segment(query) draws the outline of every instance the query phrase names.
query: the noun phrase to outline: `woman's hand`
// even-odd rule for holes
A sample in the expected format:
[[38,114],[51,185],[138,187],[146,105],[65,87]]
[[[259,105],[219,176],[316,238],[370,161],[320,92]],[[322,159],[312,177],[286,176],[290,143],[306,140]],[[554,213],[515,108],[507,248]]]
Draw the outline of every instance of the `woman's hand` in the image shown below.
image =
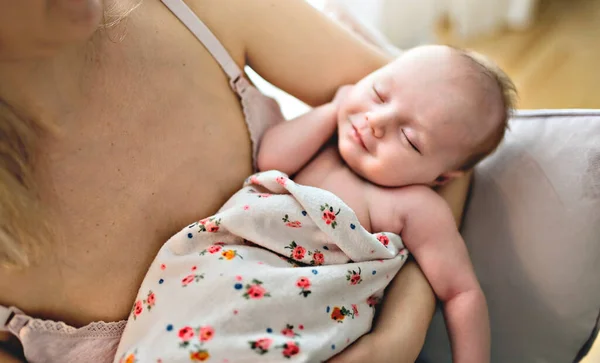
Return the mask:
[[413,363],[415,360],[408,357],[398,347],[402,345],[395,344],[381,334],[369,333],[362,337],[345,350],[328,361],[328,363],[361,363],[365,362],[374,363]]

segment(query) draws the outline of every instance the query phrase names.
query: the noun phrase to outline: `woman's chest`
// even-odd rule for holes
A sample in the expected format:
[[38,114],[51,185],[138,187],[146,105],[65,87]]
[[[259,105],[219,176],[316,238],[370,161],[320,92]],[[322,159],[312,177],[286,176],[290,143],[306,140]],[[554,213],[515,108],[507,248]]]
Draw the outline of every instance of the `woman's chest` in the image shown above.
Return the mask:
[[[101,218],[114,219],[124,213],[156,215],[166,211],[172,212],[166,218],[185,223],[180,217],[196,218],[218,207],[219,202],[235,189],[251,171],[251,146],[242,110],[237,97],[229,88],[227,79],[218,66],[209,59],[188,57],[183,53],[179,62],[169,58],[141,62],[135,67],[114,68],[110,83],[97,80],[86,90],[84,107],[70,115],[58,136],[46,140],[43,146],[45,153],[43,157],[45,176],[53,182],[53,190],[45,190],[48,196],[73,218]],[[109,61],[107,67],[113,66]]]
[[[45,314],[72,321],[115,320],[125,316],[138,286],[148,266],[163,243],[178,230],[191,222],[214,213],[227,198],[241,187],[243,181],[251,172],[251,144],[239,100],[229,87],[227,78],[209,54],[201,51],[185,51],[154,59],[139,57],[135,63],[130,58],[112,59],[102,63],[110,77],[91,79],[92,87],[82,87],[84,105],[62,120],[59,134],[42,140],[37,173],[41,197],[48,206],[57,237],[51,252],[61,273],[47,272],[47,285],[61,289],[53,294],[58,300],[51,303],[62,308]],[[73,311],[79,311],[82,305],[86,307],[77,317],[67,316]],[[91,281],[97,281],[98,285],[92,287]],[[18,306],[28,305],[15,301]],[[195,49],[201,46],[194,42]]]

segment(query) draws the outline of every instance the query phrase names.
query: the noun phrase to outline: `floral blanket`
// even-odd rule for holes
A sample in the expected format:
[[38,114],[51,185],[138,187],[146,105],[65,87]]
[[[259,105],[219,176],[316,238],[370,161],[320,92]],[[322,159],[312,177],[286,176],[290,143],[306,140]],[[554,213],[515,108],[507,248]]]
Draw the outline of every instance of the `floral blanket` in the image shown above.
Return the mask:
[[280,172],[268,171],[251,176],[240,190],[215,215],[187,226],[167,241],[158,254],[140,288],[114,362],[187,362],[191,361],[232,362],[279,362],[283,361],[314,362],[324,361],[333,356],[370,330],[376,304],[388,284],[404,263],[408,254],[399,236],[391,233],[370,233],[362,227],[353,211],[336,196],[322,189],[299,185]]

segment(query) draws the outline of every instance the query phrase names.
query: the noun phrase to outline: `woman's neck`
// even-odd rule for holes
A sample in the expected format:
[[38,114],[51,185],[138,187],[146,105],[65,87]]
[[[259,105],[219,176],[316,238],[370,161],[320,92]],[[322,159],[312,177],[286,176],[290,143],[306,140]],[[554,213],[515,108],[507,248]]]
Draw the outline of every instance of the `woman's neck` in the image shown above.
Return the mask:
[[85,44],[71,47],[52,57],[41,59],[10,61],[0,61],[0,100],[10,106],[19,116],[32,120],[37,120],[58,125],[60,119],[80,106],[84,97],[82,90],[85,85],[86,73],[88,73],[90,60],[89,55],[92,41]]

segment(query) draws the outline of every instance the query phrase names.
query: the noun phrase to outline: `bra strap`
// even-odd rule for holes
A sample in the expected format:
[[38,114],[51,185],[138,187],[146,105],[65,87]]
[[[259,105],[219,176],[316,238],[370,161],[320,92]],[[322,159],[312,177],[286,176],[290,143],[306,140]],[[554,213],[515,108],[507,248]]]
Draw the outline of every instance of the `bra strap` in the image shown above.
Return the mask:
[[232,87],[237,93],[239,87],[235,87],[242,75],[242,72],[220,41],[216,37],[204,23],[200,19],[187,5],[183,0],[161,0],[170,10],[189,30],[204,46],[208,50],[230,79],[230,83]]
[[22,328],[28,323],[31,318],[28,316],[23,314],[19,309],[12,307],[8,307],[0,306],[0,332],[9,332],[18,337]]

